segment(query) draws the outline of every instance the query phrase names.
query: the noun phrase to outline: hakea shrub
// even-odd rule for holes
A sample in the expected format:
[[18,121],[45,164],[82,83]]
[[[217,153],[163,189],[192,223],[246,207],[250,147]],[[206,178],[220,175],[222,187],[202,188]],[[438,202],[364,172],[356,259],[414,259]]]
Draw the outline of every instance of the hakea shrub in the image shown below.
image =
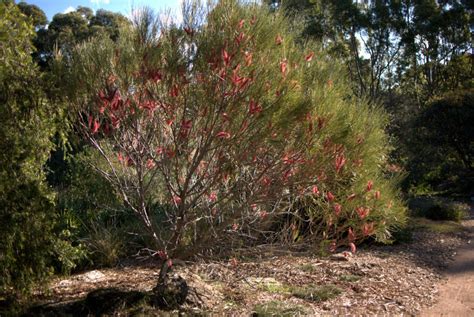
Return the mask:
[[141,219],[161,257],[184,256],[184,252],[200,245],[210,246],[225,235],[275,238],[267,232],[291,230],[294,239],[316,237],[330,246],[351,245],[368,236],[386,237],[387,230],[403,221],[403,212],[392,185],[382,177],[381,169],[386,151],[386,142],[382,127],[382,114],[346,94],[350,91],[341,76],[342,70],[319,49],[296,45],[285,19],[255,5],[246,5],[230,0],[220,2],[208,10],[195,4],[188,5],[182,26],[161,24],[146,10],[137,15],[134,26],[115,43],[105,38],[97,38],[78,47],[70,56],[58,56],[55,69],[62,74],[67,101],[74,111],[79,129],[105,161],[95,166],[114,187],[125,203]]

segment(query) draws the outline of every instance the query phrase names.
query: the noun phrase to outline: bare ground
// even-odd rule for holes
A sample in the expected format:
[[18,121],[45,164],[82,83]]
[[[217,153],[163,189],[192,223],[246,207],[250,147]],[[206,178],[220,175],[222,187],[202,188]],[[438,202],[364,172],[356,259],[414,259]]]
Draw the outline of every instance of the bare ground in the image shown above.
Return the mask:
[[[316,255],[311,251],[293,252],[282,246],[264,246],[239,251],[235,256],[225,260],[203,261],[176,268],[174,272],[185,278],[191,288],[188,300],[180,311],[185,313],[248,316],[255,312],[282,315],[417,315],[421,314],[437,315],[440,310],[426,311],[442,296],[441,300],[456,298],[452,294],[445,297],[445,285],[437,286],[445,280],[443,273],[446,268],[455,268],[462,259],[450,266],[457,249],[464,247],[468,238],[464,232],[439,233],[420,229],[414,233],[412,242],[390,246],[365,246],[347,261],[336,261]],[[44,312],[51,308],[61,315],[61,309],[69,306],[69,312],[74,312],[75,305],[85,298],[88,293],[99,288],[114,288],[126,291],[150,292],[157,282],[159,267],[152,263],[130,265],[79,274],[65,278],[58,278],[52,282],[47,293],[38,294],[37,299]],[[150,315],[161,316],[163,312],[151,307],[136,307],[131,309],[125,307],[107,314],[119,316],[131,315],[146,316]],[[472,279],[473,270],[458,269],[464,271],[459,276],[459,284],[466,284],[466,274]],[[465,292],[455,289],[450,292],[458,292],[460,301]],[[323,292],[320,298],[312,294],[319,291]],[[87,315],[87,310],[82,310],[78,315]],[[311,296],[301,296],[309,292]],[[448,279],[448,285],[454,283]]]
[[439,288],[439,299],[438,303],[429,309],[424,310],[421,315],[424,316],[451,316],[455,317],[470,316],[474,316],[474,244],[472,243],[474,236],[474,206],[471,206],[471,218],[462,222],[463,226],[468,230],[468,238],[465,244],[459,248],[453,262],[449,266],[445,272],[443,283]]

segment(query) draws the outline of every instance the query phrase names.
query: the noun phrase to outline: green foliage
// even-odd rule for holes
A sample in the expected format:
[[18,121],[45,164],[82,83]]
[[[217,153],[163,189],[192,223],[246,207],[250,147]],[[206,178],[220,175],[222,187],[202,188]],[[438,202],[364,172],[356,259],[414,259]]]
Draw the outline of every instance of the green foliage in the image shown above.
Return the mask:
[[[94,39],[80,46],[69,55],[59,55],[55,68],[61,75],[66,102],[74,107],[79,129],[101,155],[101,161],[91,162],[110,183],[128,207],[139,217],[158,248],[185,251],[195,244],[205,245],[215,241],[215,236],[246,230],[259,234],[263,228],[278,234],[282,225],[290,227],[293,241],[302,238],[334,240],[339,245],[360,241],[369,236],[385,241],[390,238],[390,230],[404,222],[404,209],[398,197],[394,179],[387,179],[380,167],[386,165],[388,145],[384,131],[385,117],[382,111],[351,95],[341,67],[322,49],[313,43],[297,45],[288,21],[281,15],[273,16],[253,5],[241,5],[235,1],[222,1],[208,13],[205,24],[198,23],[205,18],[191,9],[184,29],[162,25],[158,37],[159,23],[147,12],[136,21],[134,28],[114,42],[104,37]],[[299,215],[288,220],[287,210]]]
[[62,218],[70,232],[69,239],[79,246],[82,251],[82,257],[75,262],[81,267],[92,265],[96,267],[108,267],[116,265],[120,257],[127,256],[137,252],[137,248],[145,245],[143,238],[136,238],[145,234],[141,229],[131,211],[126,209],[110,184],[99,172],[91,169],[91,162],[99,163],[99,156],[86,147],[82,152],[68,159],[67,173],[62,182],[62,187],[59,192],[58,207],[62,212]]
[[28,4],[25,2],[20,2],[19,4],[18,2],[18,7],[24,15],[25,15],[30,18],[32,23],[34,27],[39,28],[45,27],[48,22],[47,18],[44,12],[37,6],[32,4]]
[[462,232],[467,229],[460,224],[461,223],[451,221],[433,220],[428,219],[421,217],[411,218],[409,227],[413,230],[423,230],[436,233],[446,234],[450,234]]
[[294,287],[291,288],[291,294],[296,297],[299,298],[311,301],[320,302],[335,298],[342,293],[341,289],[334,285],[321,285],[323,286],[306,285],[308,286]]
[[[55,213],[54,194],[46,185],[43,167],[53,146],[51,140],[56,130],[54,119],[57,113],[55,109],[48,104],[41,86],[42,77],[31,58],[33,47],[31,40],[34,35],[34,31],[29,19],[12,3],[0,1],[0,40],[2,44],[0,50],[0,224],[0,293],[26,293],[34,282],[42,280],[51,274],[54,265],[72,267],[67,254],[72,250],[70,245],[56,236],[57,214]],[[59,263],[55,262],[58,256]]]
[[[75,47],[74,46],[96,36],[107,36],[113,40],[117,40],[120,35],[121,29],[130,24],[129,20],[120,13],[116,13],[101,9],[94,13],[90,8],[79,6],[76,10],[68,13],[59,13],[54,16],[47,28],[39,27],[34,43],[38,51],[35,55],[41,66],[46,67],[48,64],[55,50],[61,49],[64,55]],[[19,5],[34,20],[38,20],[38,16],[41,16],[42,11],[38,8],[20,3]]]
[[468,204],[452,201],[448,199],[444,198],[430,197],[418,197],[413,199],[410,203],[411,210],[413,215],[417,217],[425,217],[429,219],[436,220],[449,220],[458,222],[468,216],[470,208]]
[[472,123],[474,119],[474,95],[472,90],[462,90],[447,94],[435,99],[427,105],[415,120],[411,133],[417,137],[410,139],[408,167],[412,173],[411,177],[413,186],[421,187],[428,183],[431,188],[451,193],[464,193],[469,195],[474,183],[474,169],[473,165],[474,149],[474,143],[472,137],[474,130]]
[[304,315],[308,312],[301,306],[288,305],[287,303],[279,301],[271,301],[260,304],[257,304],[253,309],[252,316],[259,317],[282,316],[289,316],[287,317],[294,316]]
[[362,277],[358,275],[346,274],[345,275],[341,275],[339,278],[339,280],[349,282],[356,282],[360,280],[361,278]]

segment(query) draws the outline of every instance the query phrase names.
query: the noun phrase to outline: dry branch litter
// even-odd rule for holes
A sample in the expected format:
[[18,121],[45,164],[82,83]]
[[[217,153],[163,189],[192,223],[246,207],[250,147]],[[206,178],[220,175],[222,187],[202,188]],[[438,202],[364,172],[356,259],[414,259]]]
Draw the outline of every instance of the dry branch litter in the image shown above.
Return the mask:
[[[191,290],[184,308],[188,311],[230,315],[250,315],[256,306],[271,302],[281,303],[290,309],[295,308],[298,314],[315,315],[359,315],[400,314],[415,315],[424,307],[431,306],[436,300],[438,283],[442,278],[441,269],[446,266],[463,240],[462,234],[441,234],[421,231],[416,232],[412,243],[392,246],[374,246],[363,248],[345,262],[311,255],[311,252],[296,252],[286,251],[283,247],[265,246],[240,252],[238,256],[223,260],[203,261],[176,268],[174,272],[187,280]],[[159,265],[148,264],[144,265],[135,265],[89,272],[72,276],[66,279],[57,279],[51,284],[49,292],[37,297],[43,302],[67,302],[84,298],[88,292],[99,288],[114,287],[125,290],[150,291],[157,283]],[[325,301],[309,300],[298,298],[291,293],[291,288],[299,287],[304,290],[308,286],[321,287],[327,285],[341,290],[340,294]]]

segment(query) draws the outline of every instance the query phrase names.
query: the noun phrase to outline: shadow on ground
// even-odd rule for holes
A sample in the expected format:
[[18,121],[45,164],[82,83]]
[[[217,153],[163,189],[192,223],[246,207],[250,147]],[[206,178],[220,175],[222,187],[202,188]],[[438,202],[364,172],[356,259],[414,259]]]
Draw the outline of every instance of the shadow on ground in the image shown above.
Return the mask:
[[122,311],[127,312],[127,315],[133,315],[143,313],[143,309],[150,304],[151,294],[137,291],[125,291],[114,288],[102,288],[89,293],[86,298],[82,300],[57,303],[53,303],[34,306],[29,309],[21,316],[97,316],[110,315],[117,311]]

